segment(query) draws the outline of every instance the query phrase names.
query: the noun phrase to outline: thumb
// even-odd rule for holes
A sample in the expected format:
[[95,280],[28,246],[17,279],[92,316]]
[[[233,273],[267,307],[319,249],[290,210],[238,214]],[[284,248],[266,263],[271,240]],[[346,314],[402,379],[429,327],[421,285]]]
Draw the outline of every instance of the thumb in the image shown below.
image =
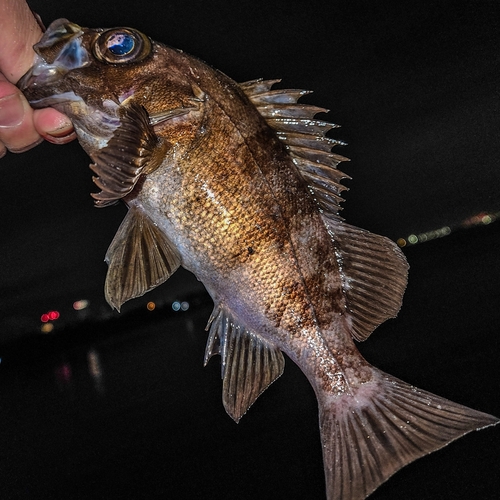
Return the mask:
[[8,81],[0,73],[0,157],[4,155],[7,149],[16,152],[23,152],[41,141],[41,137],[35,129],[33,125],[33,111],[24,97],[17,87]]

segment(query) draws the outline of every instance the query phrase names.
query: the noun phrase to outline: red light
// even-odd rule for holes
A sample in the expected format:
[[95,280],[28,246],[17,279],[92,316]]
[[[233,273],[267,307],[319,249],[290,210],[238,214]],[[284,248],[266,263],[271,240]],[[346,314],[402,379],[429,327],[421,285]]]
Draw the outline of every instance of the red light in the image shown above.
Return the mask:
[[50,311],[47,313],[42,314],[40,318],[43,323],[47,323],[47,322],[56,320],[60,317],[60,313],[57,311]]

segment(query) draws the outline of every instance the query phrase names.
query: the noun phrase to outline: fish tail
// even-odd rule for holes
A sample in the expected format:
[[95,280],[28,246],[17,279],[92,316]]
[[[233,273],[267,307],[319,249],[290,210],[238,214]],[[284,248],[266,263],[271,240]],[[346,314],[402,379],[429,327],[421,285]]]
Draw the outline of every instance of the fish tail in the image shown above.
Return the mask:
[[417,388],[374,368],[374,376],[371,382],[363,384],[349,394],[334,397],[327,394],[320,398],[320,425],[328,500],[360,500],[365,498],[400,468],[420,457],[439,449],[468,432],[497,424],[500,420],[490,415],[471,409]]

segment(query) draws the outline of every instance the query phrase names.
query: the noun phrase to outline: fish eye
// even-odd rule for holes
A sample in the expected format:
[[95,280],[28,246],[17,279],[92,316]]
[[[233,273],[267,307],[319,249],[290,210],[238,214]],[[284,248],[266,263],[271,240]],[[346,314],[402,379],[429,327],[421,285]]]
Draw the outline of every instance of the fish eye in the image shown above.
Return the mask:
[[142,60],[150,54],[152,49],[150,39],[140,32],[129,28],[119,28],[107,30],[100,34],[94,43],[93,50],[94,55],[99,61],[115,64],[138,62]]
[[118,56],[124,56],[130,54],[133,50],[135,46],[135,40],[132,36],[127,33],[122,33],[118,32],[113,34],[108,38],[107,43],[107,48],[113,55]]

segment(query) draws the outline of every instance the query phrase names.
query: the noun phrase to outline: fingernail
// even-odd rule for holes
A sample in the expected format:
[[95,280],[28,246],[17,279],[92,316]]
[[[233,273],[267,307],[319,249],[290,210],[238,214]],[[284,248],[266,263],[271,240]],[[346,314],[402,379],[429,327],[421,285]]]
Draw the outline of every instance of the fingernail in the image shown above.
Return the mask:
[[25,115],[25,108],[20,94],[17,93],[0,98],[0,128],[10,128],[15,127],[21,124]]
[[56,127],[52,130],[46,133],[54,137],[63,137],[69,134],[73,131],[73,126],[71,121],[65,116],[61,116],[60,120]]
[[69,142],[70,142],[76,138],[76,133],[72,129],[72,131],[68,133],[65,135],[60,136],[44,135],[44,139],[53,144],[65,144]]

